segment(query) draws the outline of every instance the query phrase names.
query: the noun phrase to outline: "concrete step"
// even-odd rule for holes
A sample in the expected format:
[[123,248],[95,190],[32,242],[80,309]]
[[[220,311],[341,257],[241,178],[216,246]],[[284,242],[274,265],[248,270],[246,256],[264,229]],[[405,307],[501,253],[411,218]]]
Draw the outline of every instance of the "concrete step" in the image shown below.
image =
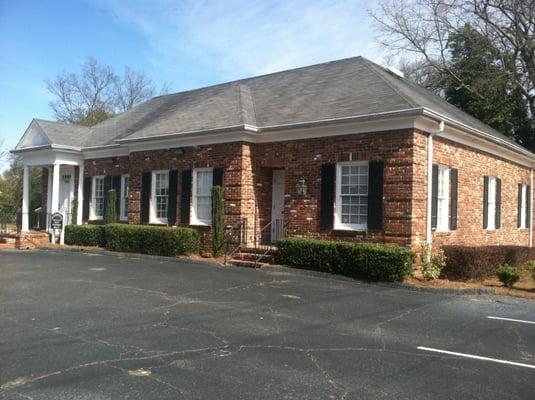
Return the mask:
[[274,258],[273,255],[269,254],[263,255],[262,253],[242,252],[238,252],[232,257],[235,259],[247,261],[253,261],[260,257],[262,261],[268,262]]
[[236,259],[232,259],[228,261],[229,264],[235,266],[253,268],[260,268],[266,266],[270,265],[269,264],[261,262],[255,263],[255,261],[251,261]]

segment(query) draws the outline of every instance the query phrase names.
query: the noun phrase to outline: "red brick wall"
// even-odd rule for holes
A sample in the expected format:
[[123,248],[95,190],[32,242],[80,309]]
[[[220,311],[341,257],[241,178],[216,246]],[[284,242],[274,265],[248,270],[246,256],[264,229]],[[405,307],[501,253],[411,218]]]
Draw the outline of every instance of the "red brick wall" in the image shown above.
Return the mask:
[[[390,242],[408,245],[411,240],[412,191],[414,175],[413,160],[414,147],[416,138],[412,130],[393,131],[350,135],[334,137],[290,141],[252,145],[252,154],[255,176],[261,175],[264,168],[285,169],[285,218],[288,235],[308,236],[356,241],[373,241]],[[319,232],[319,204],[321,185],[321,166],[326,163],[334,163],[348,160],[350,152],[353,160],[381,160],[385,162],[384,191],[384,230],[363,232],[337,231]],[[307,183],[307,194],[303,197],[297,193],[296,184],[302,176]],[[269,206],[271,204],[271,195],[267,196]],[[262,185],[268,185],[262,179]]]
[[[435,248],[443,245],[454,244],[460,244],[473,246],[502,244],[529,245],[529,229],[517,229],[518,195],[518,183],[530,185],[530,172],[528,168],[514,163],[442,138],[435,138],[433,142],[434,158],[434,163],[447,165],[458,170],[458,229],[450,232],[435,232],[433,240]],[[501,179],[502,184],[501,193],[501,228],[494,230],[483,230],[483,188],[484,176],[495,176]]]
[[[259,144],[233,143],[163,150],[136,152],[124,157],[87,160],[85,166],[85,176],[130,174],[129,223],[139,223],[141,179],[142,172],[156,170],[184,170],[203,167],[224,168],[225,204],[228,225],[244,217],[249,221],[248,239],[252,242],[255,225],[257,230],[271,220],[271,182],[273,169],[285,169],[285,208],[284,215],[289,235],[319,237],[339,240],[392,242],[420,249],[426,235],[427,167],[427,134],[406,128],[401,130]],[[433,234],[436,247],[452,243],[471,245],[496,244],[528,244],[528,231],[516,229],[517,183],[529,184],[529,170],[515,164],[443,139],[434,138],[434,162],[446,164],[459,170],[458,229],[453,232]],[[319,205],[322,164],[348,160],[351,155],[352,160],[380,160],[385,162],[384,191],[384,230],[364,232],[324,231],[319,230]],[[496,175],[502,178],[502,229],[488,233],[482,228],[483,175]],[[307,185],[307,195],[298,195],[296,185],[301,176],[305,178]],[[181,185],[179,172],[177,203],[180,203]],[[209,229],[204,228],[205,242],[210,242]],[[176,213],[180,224],[180,212]]]

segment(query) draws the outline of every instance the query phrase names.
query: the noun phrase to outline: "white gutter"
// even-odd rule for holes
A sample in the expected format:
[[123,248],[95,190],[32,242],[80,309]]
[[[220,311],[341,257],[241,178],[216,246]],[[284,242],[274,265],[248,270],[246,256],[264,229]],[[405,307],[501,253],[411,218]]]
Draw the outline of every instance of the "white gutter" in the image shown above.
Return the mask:
[[428,137],[427,146],[427,207],[426,230],[426,242],[431,249],[432,243],[432,181],[433,159],[433,140],[434,136],[438,135],[444,131],[444,122],[443,120],[439,122],[439,127],[438,131],[430,133]]
[[433,118],[440,122],[447,122],[450,126],[458,128],[467,132],[475,135],[513,150],[524,155],[528,157],[533,161],[535,157],[533,153],[519,145],[517,145],[508,141],[492,135],[448,117],[427,108],[423,108],[423,115],[425,115]]

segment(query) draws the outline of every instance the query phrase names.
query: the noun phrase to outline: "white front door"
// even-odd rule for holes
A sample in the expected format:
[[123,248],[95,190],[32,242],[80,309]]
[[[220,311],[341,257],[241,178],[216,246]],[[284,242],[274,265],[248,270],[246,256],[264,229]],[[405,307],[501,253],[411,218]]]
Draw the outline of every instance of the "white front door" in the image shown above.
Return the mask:
[[[71,212],[71,203],[73,199],[73,171],[70,169],[61,169],[60,176],[60,181],[58,211],[68,214]],[[67,220],[70,217],[67,215]]]
[[285,178],[284,170],[273,170],[272,187],[272,214],[271,237],[271,243],[275,242],[283,237],[284,225],[284,196]]

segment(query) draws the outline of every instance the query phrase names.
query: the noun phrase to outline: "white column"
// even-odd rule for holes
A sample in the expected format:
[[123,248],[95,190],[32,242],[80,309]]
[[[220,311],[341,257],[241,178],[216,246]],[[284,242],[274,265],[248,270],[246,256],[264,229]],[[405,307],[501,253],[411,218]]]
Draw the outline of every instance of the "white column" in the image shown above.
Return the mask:
[[50,233],[51,232],[50,225],[50,217],[52,201],[52,183],[53,177],[52,173],[52,169],[49,165],[48,170],[47,192],[47,202],[46,209],[47,217],[46,219],[47,229]]
[[24,165],[23,176],[23,188],[22,211],[22,225],[21,230],[26,233],[29,229],[29,167]]
[[51,208],[50,212],[53,213],[57,212],[59,208],[59,203],[60,169],[60,164],[55,163],[53,166],[52,181],[52,189],[51,204]]
[[84,193],[83,189],[84,179],[84,161],[81,161],[78,166],[79,167],[78,188],[78,196],[77,219],[77,224],[80,225],[82,224],[83,210],[83,203],[84,199],[83,197]]

